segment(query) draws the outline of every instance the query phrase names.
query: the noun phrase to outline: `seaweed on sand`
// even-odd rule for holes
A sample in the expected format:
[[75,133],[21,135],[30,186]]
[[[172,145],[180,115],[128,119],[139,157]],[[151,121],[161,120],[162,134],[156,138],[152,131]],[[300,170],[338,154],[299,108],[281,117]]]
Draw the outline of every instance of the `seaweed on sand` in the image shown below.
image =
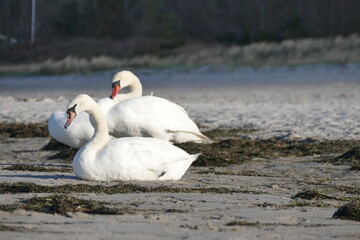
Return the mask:
[[350,149],[350,150],[339,156],[330,160],[333,164],[345,164],[350,165],[352,170],[360,170],[360,147],[357,146]]
[[24,231],[24,228],[20,227],[12,226],[5,225],[2,223],[0,223],[0,231],[14,231],[18,232],[20,231]]
[[333,214],[332,218],[339,219],[346,219],[351,220],[360,221],[360,201],[353,201],[351,202],[346,204],[342,206]]
[[315,200],[330,199],[334,199],[336,198],[323,193],[321,193],[315,190],[306,190],[304,191],[299,193],[292,197],[295,199],[298,198],[309,200]]
[[333,196],[323,193],[322,193],[317,190],[313,190],[307,189],[309,190],[304,190],[304,191],[299,193],[292,197],[294,199],[301,198],[299,199],[314,200],[325,200],[323,199],[335,200],[346,201],[350,199],[351,198],[337,196]]
[[225,226],[260,226],[262,225],[258,222],[254,222],[240,221],[233,221],[226,223]]
[[0,206],[0,210],[9,211],[14,210],[19,208],[24,209],[29,211],[46,212],[44,213],[58,214],[68,216],[68,213],[73,212],[81,212],[91,214],[116,215],[114,214],[127,214],[132,213],[132,210],[128,208],[111,208],[104,206],[107,203],[91,200],[86,200],[80,199],[65,195],[59,195],[55,194],[47,197],[34,197],[29,199],[23,200],[21,204],[8,205],[4,205]]
[[40,150],[47,151],[60,151],[65,150],[70,147],[60,142],[59,142],[53,138],[51,137],[49,141],[45,146],[40,149]]
[[75,155],[78,150],[79,149],[70,148],[71,147],[67,148],[67,149],[57,153],[49,157],[49,159],[61,159],[71,162],[73,159]]
[[231,164],[240,164],[246,161],[252,160],[254,158],[262,158],[269,159],[273,158],[294,156],[295,157],[315,155],[335,154],[344,151],[351,145],[359,144],[359,141],[341,140],[329,140],[319,141],[311,139],[308,139],[300,141],[294,140],[286,141],[274,138],[259,140],[247,138],[231,138],[205,145],[203,144],[190,143],[178,144],[179,147],[190,153],[202,153],[193,165],[198,166],[217,166],[219,167]]
[[41,137],[47,137],[49,136],[47,124],[43,123],[29,123],[25,124],[21,123],[0,123],[0,135],[6,135],[12,138],[20,138]]
[[69,184],[54,186],[39,185],[32,183],[20,182],[15,183],[0,183],[0,194],[28,193],[55,193],[53,192],[62,193],[93,193],[114,194],[123,193],[121,194],[138,193],[204,193],[208,193],[229,194],[243,192],[256,194],[260,192],[244,189],[237,189],[221,187],[217,188],[213,187],[207,188],[187,188],[175,187],[163,186],[163,185],[154,187],[137,185],[128,183],[120,183],[116,185],[108,186],[101,185],[73,184]]
[[58,167],[50,167],[36,166],[28,164],[16,164],[9,167],[4,168],[4,170],[19,171],[24,171],[43,172],[72,172],[72,169],[70,168]]
[[78,149],[73,148],[66,145],[55,140],[56,139],[51,138],[47,144],[42,148],[40,149],[43,151],[60,151],[49,157],[49,159],[61,159],[71,161],[74,157]]
[[[198,159],[192,164],[195,166],[216,166],[220,167],[232,164],[240,164],[246,161],[252,160],[254,158],[260,158],[269,159],[273,158],[295,156],[293,157],[316,155],[338,154],[345,151],[352,146],[360,145],[360,141],[352,140],[327,140],[319,141],[311,139],[300,140],[282,140],[278,138],[262,139],[241,138],[239,134],[247,133],[256,130],[248,129],[215,129],[204,133],[216,142],[209,144],[205,144],[189,143],[177,144],[177,146],[192,154],[202,152]],[[63,159],[71,161],[78,150],[60,143],[53,139],[50,139],[49,143],[41,149],[43,150],[60,151],[49,158],[51,159]]]

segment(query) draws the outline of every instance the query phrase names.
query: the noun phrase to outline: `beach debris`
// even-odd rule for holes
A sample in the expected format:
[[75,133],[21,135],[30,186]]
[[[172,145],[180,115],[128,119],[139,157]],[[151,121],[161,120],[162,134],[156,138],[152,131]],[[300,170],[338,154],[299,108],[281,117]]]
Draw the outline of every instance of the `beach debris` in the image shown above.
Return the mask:
[[359,200],[357,201],[353,201],[346,204],[342,206],[333,214],[332,218],[337,219],[346,219],[351,220],[360,221],[360,202]]

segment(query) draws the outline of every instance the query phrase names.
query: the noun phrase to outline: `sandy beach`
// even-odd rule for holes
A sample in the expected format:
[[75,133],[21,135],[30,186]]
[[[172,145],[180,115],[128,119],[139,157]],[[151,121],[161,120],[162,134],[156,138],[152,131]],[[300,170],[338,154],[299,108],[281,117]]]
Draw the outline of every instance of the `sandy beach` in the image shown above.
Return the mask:
[[[48,159],[59,151],[41,150],[49,141],[50,137],[38,137],[16,138],[4,133],[0,135],[0,238],[5,239],[332,239],[360,239],[360,221],[331,218],[339,207],[359,198],[360,173],[347,163],[333,165],[331,161],[356,145],[360,139],[360,65],[355,63],[344,65],[312,65],[292,67],[234,68],[208,66],[194,69],[178,68],[163,70],[138,69],[134,71],[143,84],[144,94],[163,97],[183,106],[205,134],[215,130],[225,131],[214,137],[217,154],[234,149],[235,156],[247,155],[246,161],[220,165],[192,166],[179,182],[91,182],[78,179],[71,170],[71,159]],[[75,74],[56,76],[18,76],[0,77],[0,123],[31,123],[44,124],[53,111],[64,111],[69,100],[77,94],[86,93],[97,99],[111,95],[111,78],[117,70],[83,75]],[[66,204],[56,208],[28,202],[35,199],[50,202],[57,199],[53,194],[67,198]],[[308,143],[313,147],[313,151],[296,153],[291,144],[297,144],[299,150]],[[265,146],[256,154],[245,150],[260,142]],[[37,169],[10,169],[16,164],[40,167]],[[282,149],[269,155],[270,143]],[[75,199],[89,201],[81,204],[69,204]],[[322,151],[320,146],[337,146],[336,141],[344,147],[329,147]],[[94,204],[90,210],[86,209],[85,204]],[[224,129],[242,129],[228,133]]]

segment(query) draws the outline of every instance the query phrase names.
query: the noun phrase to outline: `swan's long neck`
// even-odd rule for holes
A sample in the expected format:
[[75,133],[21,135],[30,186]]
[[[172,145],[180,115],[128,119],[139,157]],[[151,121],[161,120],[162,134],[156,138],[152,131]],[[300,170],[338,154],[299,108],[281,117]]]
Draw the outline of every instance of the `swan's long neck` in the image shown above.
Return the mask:
[[89,143],[90,144],[96,149],[100,149],[107,143],[109,138],[108,127],[103,113],[99,107],[94,101],[89,108],[85,111],[88,113],[92,116],[95,122],[95,132],[92,138]]
[[132,94],[132,97],[137,97],[142,96],[142,86],[139,79],[135,76],[133,76],[132,81],[132,83],[130,85],[131,90],[130,94]]
[[131,83],[128,85],[130,88],[131,89],[129,93],[123,94],[119,94],[117,95],[118,99],[116,100],[121,101],[128,99],[136,97],[138,97],[142,96],[142,86],[139,79],[135,76],[131,76]]

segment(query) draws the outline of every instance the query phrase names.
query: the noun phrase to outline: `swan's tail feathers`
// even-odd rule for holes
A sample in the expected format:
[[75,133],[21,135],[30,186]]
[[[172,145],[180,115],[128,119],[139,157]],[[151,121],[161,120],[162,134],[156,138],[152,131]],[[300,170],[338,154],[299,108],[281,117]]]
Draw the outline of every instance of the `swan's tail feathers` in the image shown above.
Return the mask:
[[203,153],[199,153],[190,155],[193,159],[193,163],[196,159],[197,161],[197,158]]
[[203,153],[196,153],[198,154],[194,154],[190,155],[191,159],[192,159],[192,163],[198,159],[198,157]]
[[200,135],[203,137],[204,141],[203,143],[206,144],[211,144],[215,142],[208,137],[204,135]]
[[[197,143],[210,144],[214,142],[211,139],[204,135],[203,134],[190,131],[180,130],[168,130],[165,132],[170,133],[172,133],[174,136],[175,142],[181,143],[186,142],[193,142]],[[184,134],[191,135],[188,137],[184,137],[184,138],[176,136],[179,134]]]
[[170,163],[171,166],[167,167],[165,171],[161,172],[160,176],[159,174],[159,179],[162,180],[178,180],[182,178],[182,177],[193,162],[198,158],[201,153],[197,153],[199,154],[188,155],[188,157],[184,159],[179,160],[175,162]]

